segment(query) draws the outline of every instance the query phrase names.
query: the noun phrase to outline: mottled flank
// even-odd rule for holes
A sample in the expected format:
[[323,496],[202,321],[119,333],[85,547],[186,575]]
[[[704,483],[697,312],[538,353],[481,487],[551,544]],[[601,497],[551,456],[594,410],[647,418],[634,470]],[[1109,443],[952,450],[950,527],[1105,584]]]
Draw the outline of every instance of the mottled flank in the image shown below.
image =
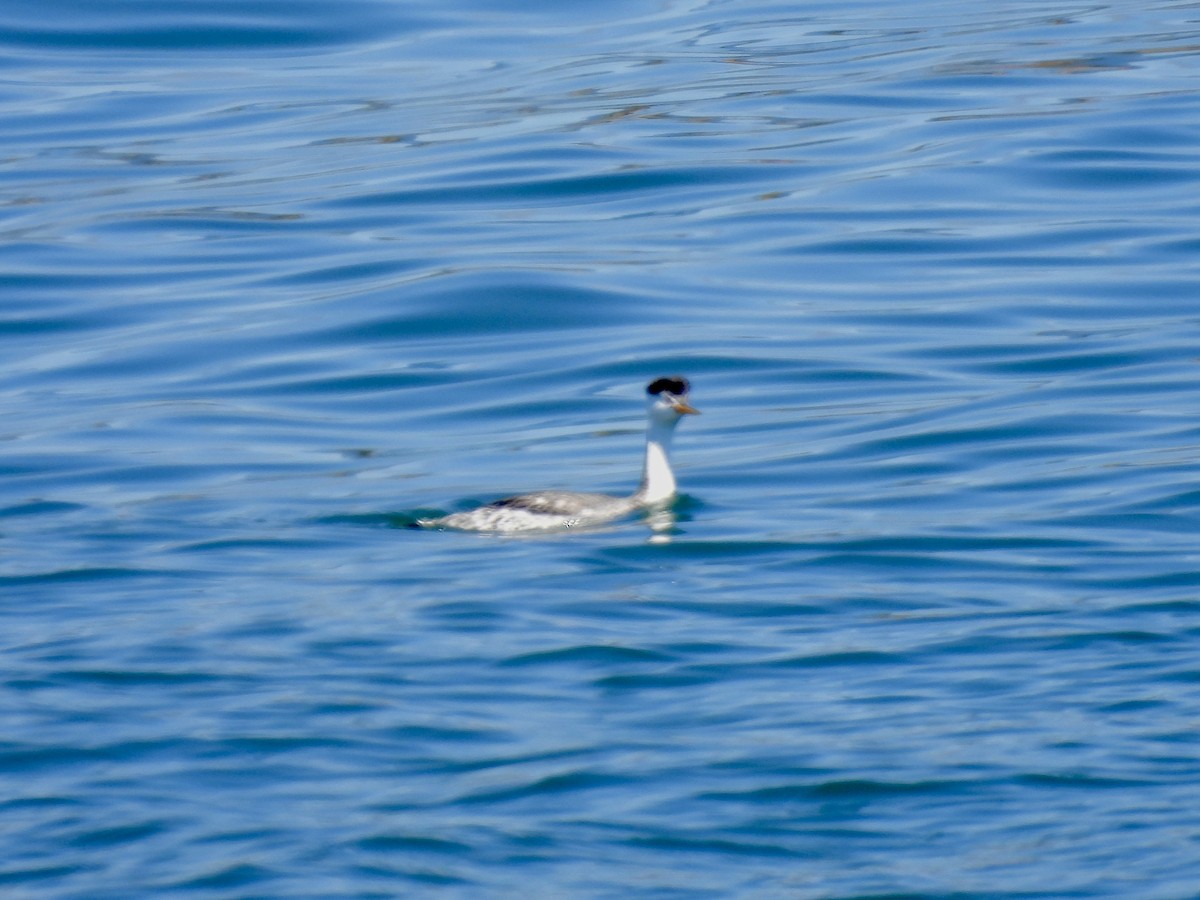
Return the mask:
[[551,531],[592,526],[610,522],[634,512],[639,506],[632,496],[624,498],[595,493],[579,493],[564,491],[543,491],[502,499],[470,511],[448,515],[435,520],[422,520],[418,523],[425,527],[440,527],[463,530],[507,532]]

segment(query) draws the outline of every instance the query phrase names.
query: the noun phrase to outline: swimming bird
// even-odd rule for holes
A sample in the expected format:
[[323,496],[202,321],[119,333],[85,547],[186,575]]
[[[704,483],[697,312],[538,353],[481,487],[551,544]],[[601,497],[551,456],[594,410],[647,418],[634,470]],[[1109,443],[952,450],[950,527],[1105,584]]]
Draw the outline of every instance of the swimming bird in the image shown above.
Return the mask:
[[648,426],[641,483],[634,493],[626,497],[559,490],[546,490],[505,498],[474,509],[437,518],[419,520],[418,525],[425,527],[487,532],[518,532],[563,530],[606,523],[641,509],[666,506],[676,493],[676,482],[669,460],[670,445],[674,430],[682,416],[700,413],[688,402],[689,384],[683,377],[663,377],[650,382],[646,389]]

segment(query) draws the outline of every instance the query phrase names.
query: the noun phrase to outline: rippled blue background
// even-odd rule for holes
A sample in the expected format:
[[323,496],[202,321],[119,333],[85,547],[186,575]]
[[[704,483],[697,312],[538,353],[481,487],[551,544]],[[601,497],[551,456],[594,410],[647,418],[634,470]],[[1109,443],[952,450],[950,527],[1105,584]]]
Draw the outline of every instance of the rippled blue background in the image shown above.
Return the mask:
[[[1200,7],[1195,3],[624,1],[609,3],[6,0],[0,11],[0,439],[0,723],[0,888],[6,898],[257,897],[1190,897],[1200,894],[1200,490],[1196,485],[1200,287]],[[529,540],[407,530],[413,516],[541,486],[627,492],[638,478],[643,383],[674,371],[690,376],[702,415],[679,429],[680,524],[670,543],[652,543],[643,524]]]

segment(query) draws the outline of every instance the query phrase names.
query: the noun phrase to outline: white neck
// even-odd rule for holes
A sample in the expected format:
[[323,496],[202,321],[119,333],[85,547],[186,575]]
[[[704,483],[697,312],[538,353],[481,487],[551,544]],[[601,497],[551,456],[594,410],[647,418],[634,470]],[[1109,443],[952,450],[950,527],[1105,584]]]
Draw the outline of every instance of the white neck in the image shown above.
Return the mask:
[[668,455],[675,422],[665,423],[653,419],[647,437],[644,466],[641,484],[635,496],[636,501],[645,504],[654,504],[663,502],[673,497],[676,492],[676,482],[670,464]]

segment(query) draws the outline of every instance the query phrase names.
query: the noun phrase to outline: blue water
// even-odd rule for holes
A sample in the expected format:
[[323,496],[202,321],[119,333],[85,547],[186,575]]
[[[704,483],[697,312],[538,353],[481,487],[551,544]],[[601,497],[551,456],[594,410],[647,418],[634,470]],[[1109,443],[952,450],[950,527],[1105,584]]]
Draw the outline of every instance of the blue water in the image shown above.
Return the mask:
[[[1200,369],[1200,5],[1193,3],[704,2],[530,3],[5,0],[0,18],[0,584],[0,892],[6,898],[731,897],[1180,898],[1200,895]],[[678,525],[660,541],[640,522],[532,540],[411,530],[412,518],[539,486],[627,492],[637,481],[645,381],[685,373],[700,409],[677,432]]]

